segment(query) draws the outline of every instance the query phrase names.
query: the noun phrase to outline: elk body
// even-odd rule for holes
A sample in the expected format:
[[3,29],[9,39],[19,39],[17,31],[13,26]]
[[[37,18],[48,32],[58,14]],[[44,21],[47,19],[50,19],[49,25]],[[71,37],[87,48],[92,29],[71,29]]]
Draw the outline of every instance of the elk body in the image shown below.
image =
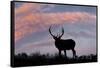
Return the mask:
[[61,37],[62,37],[64,33],[64,29],[62,27],[62,34],[60,36],[60,34],[56,36],[51,33],[51,27],[50,25],[49,32],[55,41],[55,45],[56,47],[59,51],[59,55],[61,55],[61,51],[64,51],[64,55],[67,56],[66,54],[66,50],[72,50],[73,56],[74,57],[76,57],[76,52],[74,48],[75,48],[75,41],[72,39],[61,39]]

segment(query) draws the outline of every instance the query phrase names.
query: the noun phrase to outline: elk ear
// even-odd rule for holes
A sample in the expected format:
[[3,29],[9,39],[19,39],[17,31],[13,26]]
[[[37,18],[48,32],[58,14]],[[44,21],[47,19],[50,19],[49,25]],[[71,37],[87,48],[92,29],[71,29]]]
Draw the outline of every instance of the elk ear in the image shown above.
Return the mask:
[[52,38],[56,40],[57,38],[58,37],[52,36],[54,37]]
[[53,36],[53,39],[55,39],[55,36]]

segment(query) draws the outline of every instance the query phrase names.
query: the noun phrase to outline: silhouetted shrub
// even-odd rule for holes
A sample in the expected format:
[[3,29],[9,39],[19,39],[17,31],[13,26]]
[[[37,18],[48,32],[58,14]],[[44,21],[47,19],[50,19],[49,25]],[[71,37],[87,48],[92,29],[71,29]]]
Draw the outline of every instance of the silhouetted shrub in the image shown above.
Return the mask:
[[44,55],[39,54],[41,53],[35,53],[34,55],[34,53],[30,55],[28,55],[25,53],[20,53],[22,54],[15,55],[14,62],[14,63],[16,67],[21,66],[32,66],[43,65],[47,65],[60,64],[65,64],[76,63],[80,63],[93,62],[97,62],[97,55],[92,55],[94,54],[89,55],[85,55],[74,58],[66,57],[64,55],[60,56],[58,54],[52,55],[48,54]]

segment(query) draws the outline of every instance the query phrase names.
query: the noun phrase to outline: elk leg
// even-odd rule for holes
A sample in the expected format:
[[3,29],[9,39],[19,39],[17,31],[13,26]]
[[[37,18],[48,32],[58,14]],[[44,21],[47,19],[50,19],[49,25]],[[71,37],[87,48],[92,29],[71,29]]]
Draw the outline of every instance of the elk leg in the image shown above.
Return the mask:
[[73,54],[73,58],[77,57],[76,56],[76,52],[75,49],[72,49]]
[[66,55],[67,57],[66,53],[66,50],[64,50],[65,57]]
[[61,56],[61,50],[59,50],[59,56]]

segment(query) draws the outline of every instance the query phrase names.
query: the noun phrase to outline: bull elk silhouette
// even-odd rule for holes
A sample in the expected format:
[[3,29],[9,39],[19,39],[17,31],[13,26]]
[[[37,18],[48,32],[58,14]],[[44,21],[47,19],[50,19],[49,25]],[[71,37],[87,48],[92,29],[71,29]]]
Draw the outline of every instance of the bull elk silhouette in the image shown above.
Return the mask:
[[51,27],[50,25],[49,32],[55,41],[55,45],[56,47],[59,51],[59,55],[61,56],[61,51],[64,51],[64,55],[67,56],[66,51],[67,50],[72,50],[73,56],[73,58],[76,57],[76,52],[74,48],[75,48],[75,41],[72,39],[61,39],[62,35],[63,37],[64,31],[63,26],[62,29],[62,34],[57,34],[57,36],[53,35],[51,31]]

